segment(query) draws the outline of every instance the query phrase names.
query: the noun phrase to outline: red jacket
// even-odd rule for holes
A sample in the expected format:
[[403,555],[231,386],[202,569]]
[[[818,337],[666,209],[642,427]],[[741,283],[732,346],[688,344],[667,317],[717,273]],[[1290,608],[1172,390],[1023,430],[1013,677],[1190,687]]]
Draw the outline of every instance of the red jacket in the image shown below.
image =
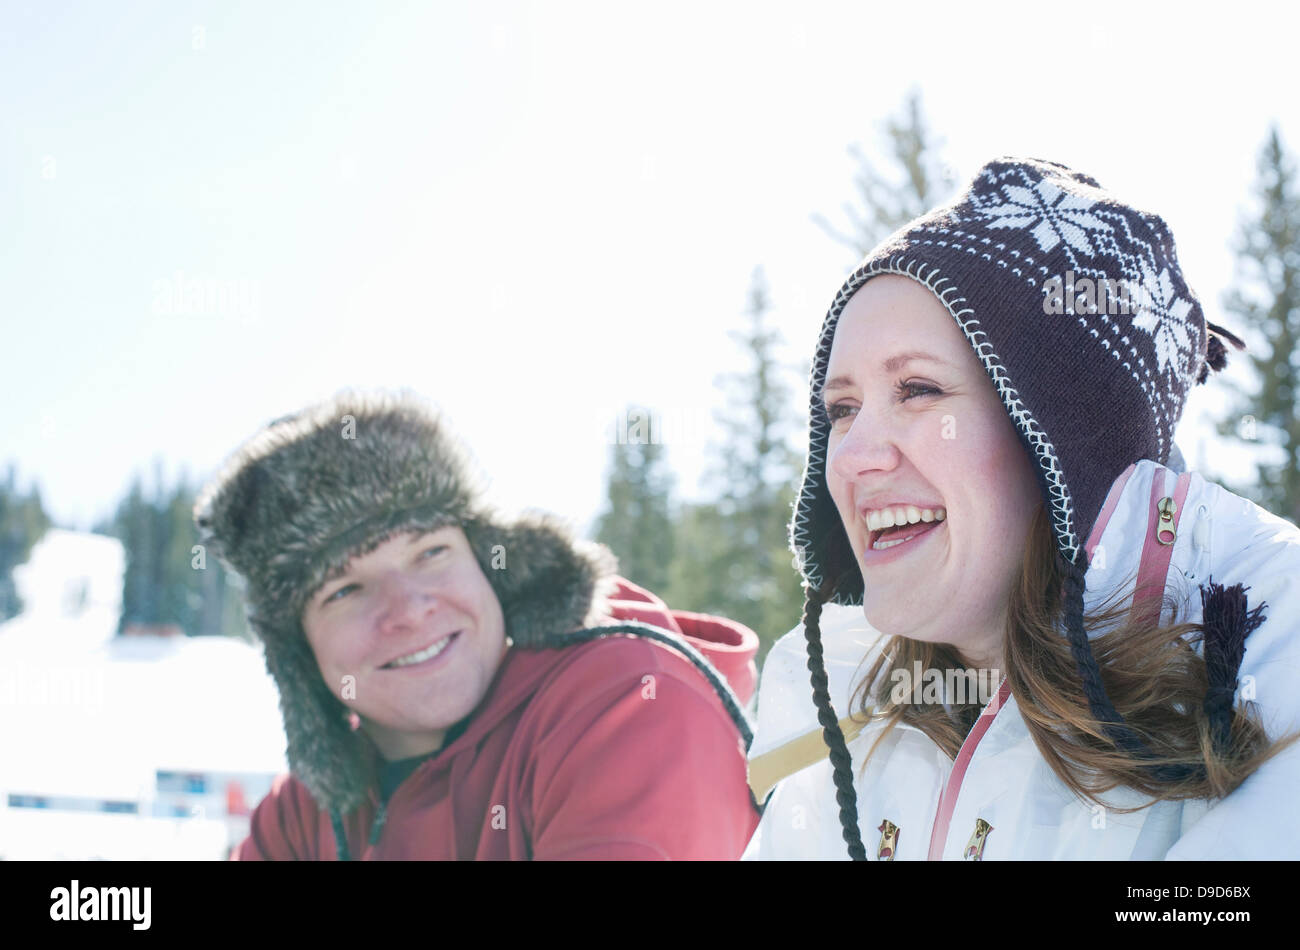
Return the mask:
[[[393,791],[378,843],[366,846],[379,803],[378,790],[372,790],[371,801],[344,817],[349,853],[363,860],[534,859],[738,859],[760,818],[748,791],[745,750],[737,729],[711,685],[692,663],[670,647],[636,636],[617,635],[569,648],[540,650],[510,649],[465,731],[414,771]],[[252,814],[250,834],[231,854],[232,860],[336,860],[337,848],[331,821],[296,778],[284,774]],[[614,620],[640,620],[682,634],[723,673],[743,705],[754,695],[757,639],[751,630],[729,620],[670,610],[656,596],[623,581],[612,609]]]

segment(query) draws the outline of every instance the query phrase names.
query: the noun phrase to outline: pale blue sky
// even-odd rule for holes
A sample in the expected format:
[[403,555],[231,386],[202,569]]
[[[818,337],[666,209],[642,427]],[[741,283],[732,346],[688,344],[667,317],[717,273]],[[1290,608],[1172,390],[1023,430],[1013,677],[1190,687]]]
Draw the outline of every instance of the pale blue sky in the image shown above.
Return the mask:
[[[1211,319],[1241,330],[1220,306],[1234,271],[1228,244],[1253,182],[1255,157],[1272,120],[1293,148],[1300,139],[1292,9],[1239,2],[1214,15],[1173,4],[1010,5],[819,3],[4,3],[0,11],[0,307],[5,323],[0,462],[16,461],[22,484],[36,479],[57,519],[79,528],[108,513],[136,472],[161,455],[170,473],[205,474],[258,425],[346,385],[411,387],[443,404],[488,474],[501,505],[550,508],[584,528],[600,508],[608,449],[601,424],[627,401],[655,405],[680,423],[669,453],[686,494],[694,493],[720,397],[714,379],[737,365],[727,331],[739,327],[752,269],[764,266],[791,365],[810,357],[818,326],[853,258],[809,220],[852,196],[851,142],[877,143],[876,128],[916,85],[952,168],[963,179],[999,153],[1060,160],[1170,221],[1186,274]],[[1207,439],[1201,415],[1223,400],[1216,384],[1195,390],[1178,437],[1193,462],[1240,478],[1248,458]],[[236,295],[195,313],[168,311],[166,287],[197,278]]]

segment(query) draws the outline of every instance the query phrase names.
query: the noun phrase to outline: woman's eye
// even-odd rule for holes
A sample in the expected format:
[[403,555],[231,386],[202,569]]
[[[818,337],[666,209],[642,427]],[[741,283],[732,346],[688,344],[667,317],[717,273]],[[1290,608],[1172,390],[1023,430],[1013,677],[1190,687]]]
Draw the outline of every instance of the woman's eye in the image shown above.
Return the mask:
[[425,559],[428,559],[448,550],[448,546],[444,544],[431,547],[422,552],[421,557]]
[[323,603],[326,604],[343,599],[342,595],[346,595],[359,586],[355,584],[349,584],[337,590],[324,600]]
[[[941,391],[929,385],[908,381],[910,382],[898,382],[895,387],[895,392],[900,402],[905,402],[911,399],[928,394],[941,395]],[[826,411],[829,421],[833,424],[842,419],[848,417],[857,411],[857,407],[841,402],[828,405]]]
[[836,403],[826,407],[826,411],[829,419],[832,424],[843,418],[847,417],[855,408],[844,403]]
[[913,382],[901,382],[896,385],[896,391],[901,401],[906,401],[917,396],[927,394],[939,394],[939,391],[927,385]]

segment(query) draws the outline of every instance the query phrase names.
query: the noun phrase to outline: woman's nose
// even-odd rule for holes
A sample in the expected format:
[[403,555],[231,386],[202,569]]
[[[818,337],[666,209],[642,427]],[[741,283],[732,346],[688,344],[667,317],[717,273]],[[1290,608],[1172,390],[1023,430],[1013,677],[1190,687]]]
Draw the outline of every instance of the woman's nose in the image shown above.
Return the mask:
[[859,413],[848,430],[831,452],[829,463],[832,470],[841,480],[850,481],[866,471],[878,469],[891,469],[897,465],[899,453],[894,441],[885,428]]
[[435,608],[437,601],[427,582],[422,582],[417,578],[411,578],[400,572],[394,572],[380,581],[379,600],[379,623],[383,629],[418,624]]

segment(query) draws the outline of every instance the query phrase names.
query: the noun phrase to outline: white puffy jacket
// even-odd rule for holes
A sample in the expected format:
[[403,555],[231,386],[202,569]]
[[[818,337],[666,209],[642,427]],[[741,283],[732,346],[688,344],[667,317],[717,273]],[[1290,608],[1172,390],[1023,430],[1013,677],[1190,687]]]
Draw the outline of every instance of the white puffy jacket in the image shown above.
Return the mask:
[[[1075,798],[1042,759],[1004,682],[967,737],[955,762],[916,727],[896,725],[862,772],[861,764],[884,724],[872,724],[847,744],[853,759],[860,830],[869,861],[889,856],[906,859],[1300,859],[1300,742],[1265,764],[1223,801],[1160,802],[1126,815]],[[1237,700],[1254,698],[1270,739],[1300,730],[1300,528],[1192,472],[1181,473],[1144,459],[1116,480],[1089,539],[1086,611],[1141,564],[1146,577],[1165,574],[1191,594],[1178,619],[1199,623],[1202,609],[1196,587],[1212,575],[1215,584],[1246,584],[1250,608],[1266,602],[1266,621],[1249,635],[1238,679]],[[819,760],[779,780],[744,859],[847,859],[830,765],[822,743]],[[766,771],[797,745],[793,740],[820,731],[812,697],[801,625],[775,644],[765,663],[760,684],[757,733],[750,751],[751,772],[765,754]],[[860,607],[825,607],[821,627],[832,702],[838,717],[850,715],[849,695],[886,639],[868,627]],[[1172,546],[1153,545],[1158,500],[1175,498],[1176,536]],[[1102,795],[1114,806],[1129,807],[1150,800],[1123,787]]]

